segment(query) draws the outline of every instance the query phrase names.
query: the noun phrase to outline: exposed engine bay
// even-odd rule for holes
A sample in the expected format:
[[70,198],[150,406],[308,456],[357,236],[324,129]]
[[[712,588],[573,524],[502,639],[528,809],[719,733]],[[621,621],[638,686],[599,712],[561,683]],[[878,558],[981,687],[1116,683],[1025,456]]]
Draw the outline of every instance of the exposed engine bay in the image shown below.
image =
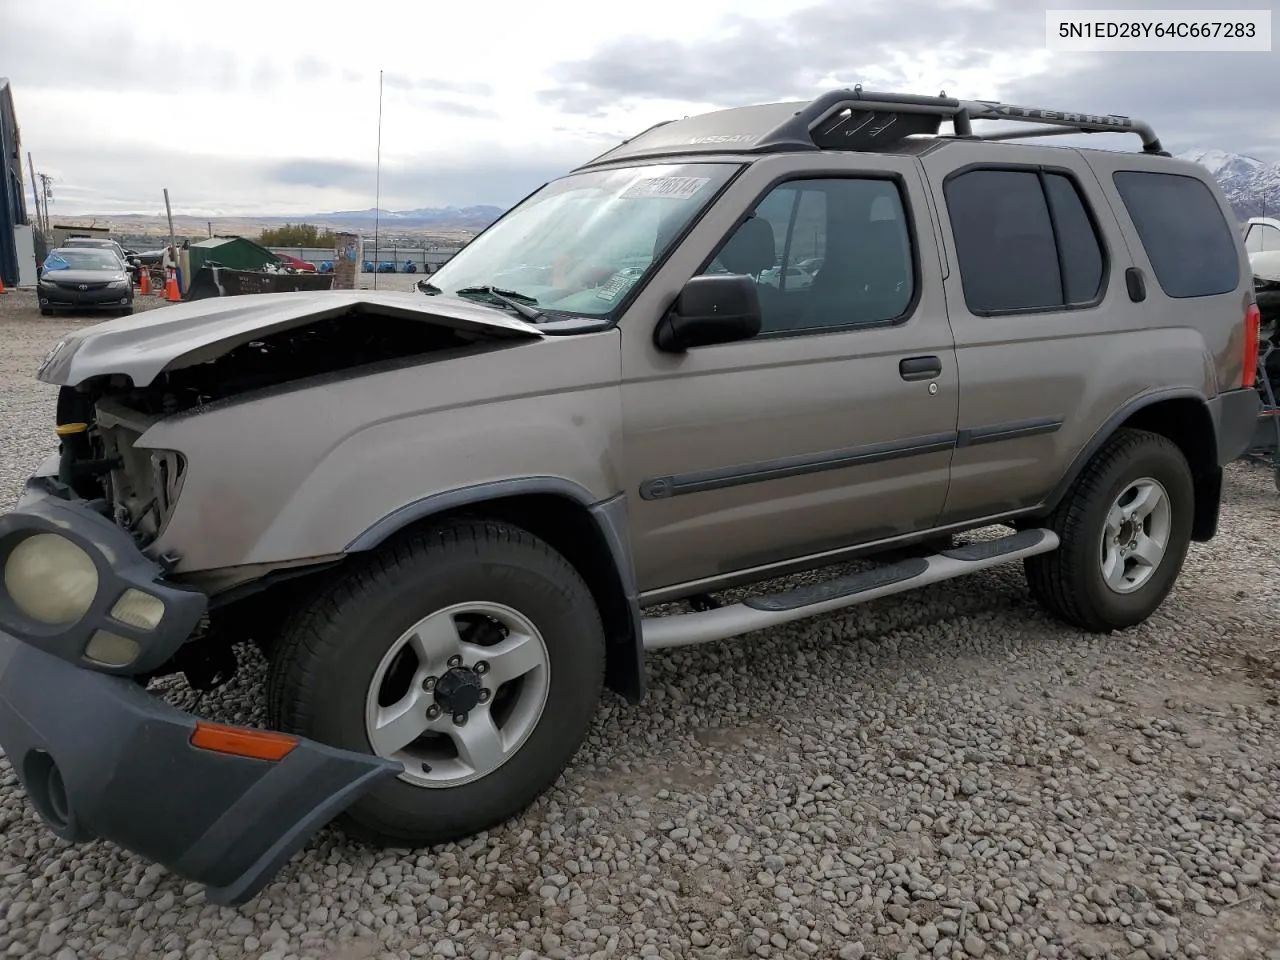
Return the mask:
[[160,373],[151,383],[139,388],[123,375],[97,377],[77,387],[61,387],[57,407],[58,431],[61,439],[59,481],[81,498],[94,502],[119,525],[129,530],[144,548],[161,533],[181,491],[184,467],[180,453],[137,448],[136,441],[158,420],[197,415],[227,403],[280,391],[319,386],[330,380],[369,375],[438,358],[497,348],[518,341],[405,316],[354,312],[312,320],[233,347],[219,357]]

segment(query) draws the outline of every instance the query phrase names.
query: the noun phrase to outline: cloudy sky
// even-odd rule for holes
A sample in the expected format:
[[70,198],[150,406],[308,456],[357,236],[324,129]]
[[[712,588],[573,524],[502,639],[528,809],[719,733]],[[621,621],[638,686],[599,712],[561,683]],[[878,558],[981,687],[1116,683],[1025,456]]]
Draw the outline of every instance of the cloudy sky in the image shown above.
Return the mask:
[[[167,186],[178,212],[198,215],[285,214],[371,207],[374,202],[379,72],[383,71],[382,206],[389,209],[514,202],[544,181],[659,120],[742,103],[807,97],[829,88],[851,84],[1088,111],[1124,113],[1150,120],[1172,150],[1206,146],[1280,161],[1280,53],[1244,53],[1063,55],[1046,51],[1044,7],[1021,0],[797,0],[655,0],[615,5],[594,0],[343,3],[333,0],[144,5],[62,0],[54,6],[0,0],[0,73],[12,82],[23,140],[40,170],[55,176],[53,213],[161,212]],[[1090,145],[1127,147],[1127,140],[1090,138]],[[1053,2],[1054,8],[1109,6],[1095,2]]]

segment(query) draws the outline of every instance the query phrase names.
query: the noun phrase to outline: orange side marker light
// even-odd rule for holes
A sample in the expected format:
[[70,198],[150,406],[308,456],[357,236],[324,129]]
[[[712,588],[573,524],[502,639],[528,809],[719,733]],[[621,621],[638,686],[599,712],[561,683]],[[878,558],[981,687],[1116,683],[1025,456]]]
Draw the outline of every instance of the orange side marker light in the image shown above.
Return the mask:
[[234,727],[198,721],[189,741],[193,746],[205,750],[249,758],[276,762],[287,756],[298,744],[297,738],[276,732]]

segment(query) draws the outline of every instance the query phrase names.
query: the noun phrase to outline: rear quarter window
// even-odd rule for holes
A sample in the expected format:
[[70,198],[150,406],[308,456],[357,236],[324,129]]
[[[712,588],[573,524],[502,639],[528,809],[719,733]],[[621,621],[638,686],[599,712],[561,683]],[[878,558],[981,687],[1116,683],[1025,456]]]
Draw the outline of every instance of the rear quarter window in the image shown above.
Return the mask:
[[1113,181],[1143,244],[1159,284],[1166,295],[1177,299],[1218,295],[1234,291],[1240,282],[1237,236],[1228,223],[1214,195],[1203,182],[1192,176],[1144,171],[1118,171],[1113,174]]

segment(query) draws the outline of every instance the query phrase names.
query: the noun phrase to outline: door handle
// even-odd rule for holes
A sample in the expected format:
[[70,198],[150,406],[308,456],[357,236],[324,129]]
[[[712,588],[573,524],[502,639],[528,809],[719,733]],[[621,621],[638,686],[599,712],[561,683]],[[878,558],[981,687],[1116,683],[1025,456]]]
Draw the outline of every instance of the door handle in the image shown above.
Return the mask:
[[932,379],[940,375],[942,371],[942,366],[940,358],[936,356],[920,356],[901,360],[899,364],[900,375],[903,380],[912,381]]

